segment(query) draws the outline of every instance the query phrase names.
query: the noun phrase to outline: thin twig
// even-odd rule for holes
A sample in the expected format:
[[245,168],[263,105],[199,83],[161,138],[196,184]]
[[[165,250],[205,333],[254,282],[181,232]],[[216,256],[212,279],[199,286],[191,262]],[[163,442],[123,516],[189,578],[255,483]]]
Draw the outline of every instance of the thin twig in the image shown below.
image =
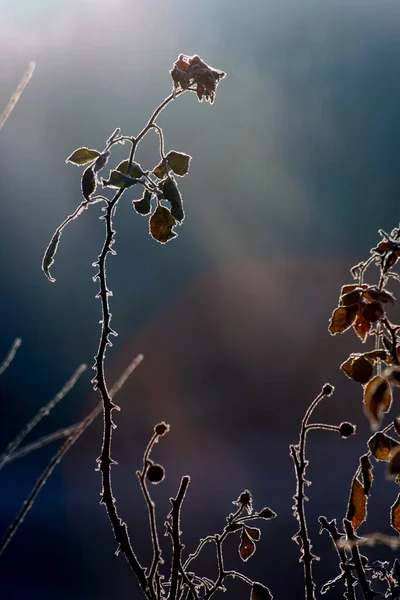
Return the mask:
[[22,341],[20,338],[16,338],[13,343],[10,349],[8,354],[1,365],[0,366],[0,376],[2,375],[9,366],[13,360],[15,356],[16,352],[20,345],[21,345]]
[[334,544],[340,560],[340,566],[342,574],[344,574],[346,587],[345,597],[348,600],[356,600],[354,585],[356,580],[352,574],[351,569],[349,566],[345,550],[340,544],[342,537],[337,530],[336,520],[328,521],[324,516],[320,516],[318,520],[321,526],[321,531],[326,530],[330,536]]
[[363,593],[365,600],[373,600],[377,595],[371,588],[368,580],[365,574],[364,568],[362,563],[360,554],[358,548],[357,541],[351,521],[347,519],[343,519],[343,523],[345,528],[347,537],[349,541],[352,545],[351,550],[353,562],[357,573],[358,581]]
[[180,514],[181,508],[190,480],[190,476],[183,476],[176,498],[172,498],[170,499],[172,506],[171,514],[172,526],[172,537],[173,551],[171,573],[171,588],[169,598],[169,600],[176,600],[178,591],[178,581],[179,571],[181,564],[182,545],[180,539],[181,534],[180,527]]
[[30,80],[32,76],[36,66],[36,62],[30,62],[27,69],[24,74],[21,80],[0,116],[0,130],[1,130],[20,98],[22,93]]
[[147,577],[149,587],[155,595],[156,591],[154,587],[154,578],[158,569],[159,564],[163,563],[161,549],[158,536],[156,521],[155,504],[151,498],[147,485],[146,478],[147,472],[150,465],[149,457],[152,449],[155,443],[158,442],[159,436],[155,431],[145,451],[143,459],[143,466],[142,471],[138,471],[137,474],[142,492],[147,506],[149,518],[151,538],[152,540],[153,555],[151,567]]
[[313,428],[313,426],[309,426],[308,421],[319,402],[326,394],[324,392],[325,385],[323,390],[313,401],[307,410],[301,424],[300,439],[298,446],[290,445],[290,453],[295,466],[296,478],[296,493],[294,497],[295,503],[294,510],[294,514],[298,521],[300,527],[298,532],[293,538],[296,542],[298,538],[301,540],[301,555],[300,559],[304,565],[304,569],[306,600],[315,600],[315,583],[313,579],[312,567],[312,563],[316,558],[311,551],[312,547],[308,532],[305,511],[305,486],[306,482],[305,475],[308,462],[305,457],[306,443],[306,438],[308,430]]
[[7,464],[25,456],[36,450],[44,447],[50,443],[59,439],[67,437],[71,435],[81,424],[81,422],[79,423],[68,427],[62,428],[48,435],[43,436],[36,441],[29,444],[27,444],[18,450],[15,451],[7,457],[6,465]]
[[10,457],[15,450],[19,447],[23,440],[30,432],[42,419],[44,417],[49,415],[51,411],[65,396],[75,385],[78,379],[87,368],[87,364],[81,364],[72,376],[58,393],[53,397],[51,401],[41,408],[37,413],[20,432],[8,446],[0,457],[0,469],[8,462]]
[[[64,443],[58,451],[53,457],[37,481],[27,499],[24,503],[19,513],[0,544],[0,557],[26,516],[33,504],[40,491],[56,466],[70,448],[84,432],[101,412],[101,406],[98,405],[81,423],[81,425]],[[143,359],[143,355],[138,355],[130,364],[111,390],[115,389],[115,394],[119,389],[133,371],[140,363]]]

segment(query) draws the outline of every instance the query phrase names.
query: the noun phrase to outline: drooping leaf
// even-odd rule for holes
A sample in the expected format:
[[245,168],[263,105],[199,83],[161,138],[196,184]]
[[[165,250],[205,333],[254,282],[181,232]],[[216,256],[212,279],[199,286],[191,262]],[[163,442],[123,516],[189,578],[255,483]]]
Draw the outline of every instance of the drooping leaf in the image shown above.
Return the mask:
[[134,201],[133,200],[132,204],[134,208],[139,214],[143,215],[147,215],[150,213],[151,209],[151,200],[152,194],[146,189],[143,196],[140,200]]
[[392,366],[385,370],[383,374],[386,379],[391,383],[396,386],[400,386],[400,367],[398,367]]
[[170,211],[166,208],[159,205],[156,210],[153,214],[150,219],[150,233],[153,238],[157,241],[161,243],[166,243],[178,235],[171,229],[176,225],[176,222]]
[[364,389],[364,411],[370,422],[371,429],[375,430],[379,427],[383,414],[389,412],[392,402],[392,392],[390,384],[386,378],[378,375],[371,379]]
[[357,316],[358,312],[358,305],[343,307],[339,307],[335,309],[330,320],[329,331],[332,335],[343,332],[350,328],[354,322]]
[[253,555],[256,549],[255,543],[253,541],[247,533],[243,527],[241,535],[241,540],[239,546],[239,554],[241,559],[245,562]]
[[342,297],[350,292],[351,292],[357,289],[364,289],[369,286],[364,285],[360,286],[357,284],[348,284],[350,285],[346,285],[342,286],[340,296]]
[[[184,153],[179,152],[175,151],[170,151],[165,158],[169,166],[176,175],[181,176],[186,175],[188,171],[190,166],[191,156]],[[167,173],[166,169],[163,161],[161,161],[158,166],[154,168],[153,173],[157,178],[162,179]]]
[[153,169],[152,173],[159,179],[161,179],[167,174],[167,170],[165,166],[163,161],[162,161]]
[[90,200],[90,197],[94,192],[96,188],[96,178],[92,168],[90,165],[84,172],[82,176],[81,185],[82,193],[84,198],[88,201]]
[[387,358],[387,354],[386,350],[379,349],[377,350],[373,350],[368,352],[362,353],[365,358],[374,360],[374,361],[378,359],[385,361],[386,361]]
[[350,355],[350,357],[344,362],[340,365],[340,367],[349,378],[352,378],[352,367],[355,357],[355,355]]
[[184,213],[181,194],[173,177],[170,176],[161,182],[161,189],[166,200],[168,200],[171,204],[171,213],[176,220],[180,223],[182,223],[184,219]]
[[390,523],[393,528],[397,531],[400,532],[400,494],[399,494],[395,502],[391,507],[391,519]]
[[252,540],[257,541],[260,539],[261,535],[261,530],[258,528],[254,528],[246,526],[245,525],[245,529],[247,533]]
[[365,495],[368,496],[373,480],[373,476],[372,471],[373,467],[369,459],[368,453],[360,457],[360,464],[363,483],[363,487]]
[[348,292],[340,297],[340,304],[343,306],[350,306],[359,303],[361,298],[362,290],[359,286],[353,290]]
[[370,287],[364,292],[364,297],[371,302],[381,302],[385,303],[389,302],[394,304],[395,298],[392,294],[385,290],[379,290],[376,286]]
[[369,381],[372,376],[373,372],[373,364],[367,359],[363,356],[360,356],[355,358],[351,366],[351,375],[352,379],[360,383],[365,384]]
[[169,165],[176,175],[181,176],[186,175],[189,169],[190,163],[192,157],[184,153],[174,151],[170,151],[166,157]]
[[368,334],[371,328],[371,323],[364,319],[362,315],[358,314],[353,326],[356,333],[360,339],[364,342],[366,341],[367,337]]
[[400,473],[400,447],[396,447],[390,452],[387,470],[387,476],[390,477],[397,477]]
[[54,257],[57,250],[59,241],[61,236],[61,231],[56,231],[47,248],[42,262],[42,269],[47,278],[52,282],[55,282],[55,278],[52,277],[49,270],[54,263]]
[[258,517],[261,518],[268,520],[276,517],[277,515],[275,512],[268,507],[264,507],[258,514]]
[[110,174],[110,179],[108,180],[103,179],[102,181],[103,187],[125,188],[124,189],[136,184],[137,182],[137,178],[133,178],[127,175],[116,170],[112,170]]
[[99,156],[94,164],[93,169],[95,173],[99,172],[107,163],[111,154],[110,151],[106,151],[108,152],[105,152]]
[[366,511],[367,498],[364,492],[364,487],[356,477],[354,477],[352,483],[348,505],[347,515],[346,518],[351,521],[352,525],[355,530],[365,521],[367,512]]
[[129,162],[128,160],[124,160],[117,166],[116,171],[117,171],[126,175],[128,175],[133,178],[138,178],[143,177],[144,173],[141,167],[138,163],[134,162],[133,161],[130,169],[128,174],[128,171],[127,173]]
[[366,321],[370,323],[374,323],[384,315],[384,310],[379,302],[370,302],[372,303],[362,305],[362,316]]
[[368,445],[370,450],[372,454],[377,460],[384,461],[388,461],[390,453],[392,449],[398,447],[400,444],[394,439],[381,432],[377,432],[376,434],[371,437],[368,441]]
[[385,273],[393,267],[397,261],[398,257],[396,253],[397,252],[390,252],[387,256],[383,268],[383,272]]
[[83,147],[76,150],[66,159],[66,163],[70,162],[71,163],[79,166],[91,162],[100,156],[100,152],[94,149],[90,149]]
[[253,582],[251,593],[250,600],[273,600],[273,597],[269,589],[260,583],[256,582]]

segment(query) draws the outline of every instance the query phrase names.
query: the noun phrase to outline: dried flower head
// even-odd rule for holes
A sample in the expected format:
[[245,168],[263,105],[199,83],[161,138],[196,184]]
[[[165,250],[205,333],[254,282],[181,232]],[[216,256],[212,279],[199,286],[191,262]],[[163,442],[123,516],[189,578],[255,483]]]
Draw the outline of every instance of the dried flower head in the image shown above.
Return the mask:
[[150,482],[154,484],[158,484],[159,483],[164,479],[165,475],[165,470],[162,465],[157,464],[153,464],[148,468],[147,473],[147,477]]
[[162,436],[166,434],[169,431],[170,427],[170,426],[163,421],[159,423],[154,427],[154,433],[158,435],[158,436]]
[[202,60],[198,55],[188,56],[181,54],[175,63],[173,68],[170,72],[175,88],[184,90],[191,89],[196,91],[200,103],[204,99],[209,102],[213,103],[219,81],[227,75],[223,71],[211,67]]
[[356,428],[354,425],[349,422],[345,422],[341,423],[339,428],[339,432],[342,438],[347,438],[355,434]]
[[233,502],[233,504],[246,509],[249,515],[252,514],[253,508],[253,502],[252,495],[250,491],[246,489],[241,494],[237,500]]

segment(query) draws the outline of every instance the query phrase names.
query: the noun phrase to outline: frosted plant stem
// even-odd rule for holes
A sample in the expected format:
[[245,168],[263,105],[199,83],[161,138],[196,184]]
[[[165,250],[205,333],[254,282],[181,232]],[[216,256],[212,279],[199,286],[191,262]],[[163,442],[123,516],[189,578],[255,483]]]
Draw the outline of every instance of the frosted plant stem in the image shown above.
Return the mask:
[[2,375],[9,366],[13,360],[15,356],[16,352],[20,345],[21,345],[22,341],[20,338],[16,338],[13,343],[10,349],[8,354],[4,360],[0,367],[0,376]]
[[23,91],[30,80],[36,67],[36,62],[30,62],[29,65],[15,91],[9,100],[6,106],[0,116],[0,130],[1,130],[20,98]]

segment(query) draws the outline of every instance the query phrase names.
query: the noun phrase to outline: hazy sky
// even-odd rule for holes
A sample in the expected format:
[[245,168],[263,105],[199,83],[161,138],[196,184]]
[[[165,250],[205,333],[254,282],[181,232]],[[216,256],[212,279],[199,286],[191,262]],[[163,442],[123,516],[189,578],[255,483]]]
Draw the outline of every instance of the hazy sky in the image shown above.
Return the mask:
[[[2,329],[0,354],[4,356],[15,336],[24,340],[13,366],[0,380],[2,415],[0,431],[2,445],[61,387],[81,361],[91,366],[98,342],[100,311],[92,264],[100,251],[104,230],[97,204],[64,231],[52,272],[58,281],[51,285],[40,270],[43,253],[56,227],[80,203],[80,170],[63,162],[77,146],[101,149],[116,126],[126,135],[135,135],[171,88],[169,70],[180,53],[196,54],[227,73],[212,107],[189,94],[177,100],[158,120],[164,128],[167,148],[193,155],[189,176],[180,182],[187,216],[177,239],[163,247],[149,238],[147,220],[134,213],[128,192],[115,215],[117,257],[110,257],[108,272],[114,328],[120,333],[108,355],[108,374],[113,381],[138,352],[146,354],[144,363],[119,395],[123,413],[116,416],[115,451],[120,465],[115,468],[116,494],[123,514],[144,545],[147,533],[138,526],[145,518],[134,476],[153,424],[163,418],[171,423],[172,431],[158,455],[168,469],[167,481],[157,489],[161,525],[181,475],[190,473],[193,479],[184,514],[187,549],[192,550],[196,538],[222,528],[233,501],[245,487],[253,490],[258,508],[269,504],[279,517],[265,526],[257,554],[242,570],[269,585],[277,599],[302,594],[302,573],[297,548],[290,540],[296,529],[290,510],[295,486],[287,444],[296,442],[302,412],[327,380],[337,385],[337,395],[321,411],[321,419],[357,422],[359,436],[347,441],[317,434],[310,445],[310,528],[318,551],[331,561],[317,571],[318,585],[337,574],[329,540],[318,536],[317,516],[324,510],[328,518],[343,516],[352,475],[369,433],[362,411],[361,389],[338,372],[339,363],[361,347],[351,333],[337,340],[327,334],[328,319],[337,301],[340,285],[350,281],[349,267],[366,257],[376,243],[378,228],[389,230],[398,224],[400,110],[399,97],[400,5],[394,1],[250,1],[223,0],[201,1],[66,0],[62,3],[36,0],[0,0],[0,106],[4,107],[31,59],[37,62],[36,72],[0,135],[0,260]],[[104,508],[97,506],[101,478],[93,469],[100,450],[101,426],[98,422],[54,473],[3,559],[0,576],[6,600],[33,599],[124,600],[132,597],[131,576],[121,557],[117,560]],[[0,520],[5,530],[54,448],[9,466],[1,474],[2,498]],[[75,421],[95,404],[88,374],[38,433],[45,433]],[[374,527],[388,532],[388,509],[397,494],[394,484],[385,484],[371,509]],[[149,135],[136,156],[147,170],[158,162],[157,135]],[[230,585],[229,598],[244,597],[249,591]],[[120,146],[113,164],[126,157],[129,148]],[[233,567],[239,567],[234,544],[229,555]]]

